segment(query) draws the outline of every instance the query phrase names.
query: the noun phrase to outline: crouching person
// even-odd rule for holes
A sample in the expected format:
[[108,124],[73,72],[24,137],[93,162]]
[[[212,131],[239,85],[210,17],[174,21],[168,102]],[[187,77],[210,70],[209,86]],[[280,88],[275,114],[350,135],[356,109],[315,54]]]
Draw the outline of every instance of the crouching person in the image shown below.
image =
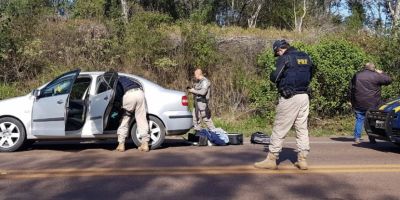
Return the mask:
[[126,77],[121,76],[118,80],[118,87],[122,88],[124,94],[122,102],[123,106],[122,107],[125,112],[120,125],[117,131],[119,145],[116,149],[116,151],[123,152],[125,151],[125,140],[127,136],[129,131],[131,118],[134,116],[137,124],[137,129],[141,137],[141,145],[138,149],[141,151],[147,152],[150,150],[149,147],[150,136],[149,133],[149,127],[147,119],[146,105],[144,93],[140,86],[140,85]]

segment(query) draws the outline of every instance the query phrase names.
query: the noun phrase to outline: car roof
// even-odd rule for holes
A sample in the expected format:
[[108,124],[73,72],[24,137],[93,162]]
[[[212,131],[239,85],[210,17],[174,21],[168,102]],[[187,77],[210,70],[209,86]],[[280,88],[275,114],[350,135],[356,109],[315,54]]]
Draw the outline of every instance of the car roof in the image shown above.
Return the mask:
[[[147,85],[153,85],[154,87],[158,87],[163,88],[163,87],[149,80],[139,76],[131,74],[123,73],[118,72],[119,76],[120,75],[131,77],[146,84]],[[104,71],[93,71],[91,72],[80,72],[80,75],[86,75],[99,76],[105,73]]]
[[80,72],[80,75],[96,75],[97,76],[102,74],[106,72],[103,71],[96,71],[92,72]]

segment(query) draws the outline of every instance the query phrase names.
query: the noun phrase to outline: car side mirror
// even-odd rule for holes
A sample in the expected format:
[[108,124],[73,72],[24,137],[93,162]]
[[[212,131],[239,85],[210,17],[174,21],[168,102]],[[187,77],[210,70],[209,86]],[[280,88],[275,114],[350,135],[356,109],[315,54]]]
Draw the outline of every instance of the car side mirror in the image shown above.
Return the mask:
[[35,91],[34,89],[32,93],[34,97],[39,98],[41,94],[41,90],[35,89]]

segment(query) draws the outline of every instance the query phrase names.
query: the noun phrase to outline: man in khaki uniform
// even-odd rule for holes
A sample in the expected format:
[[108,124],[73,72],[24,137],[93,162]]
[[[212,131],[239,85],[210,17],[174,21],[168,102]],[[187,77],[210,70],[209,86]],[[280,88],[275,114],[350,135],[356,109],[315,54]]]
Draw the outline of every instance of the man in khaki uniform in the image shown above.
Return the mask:
[[195,83],[193,88],[188,88],[190,93],[194,94],[194,100],[195,108],[193,111],[193,119],[194,127],[195,131],[200,131],[201,129],[201,121],[202,119],[208,129],[213,130],[211,129],[215,129],[215,127],[211,118],[211,113],[208,105],[211,94],[211,87],[210,89],[211,83],[206,77],[205,78],[201,69],[196,69],[194,75],[195,73],[195,79],[198,81]]
[[276,115],[273,127],[268,156],[264,161],[255,163],[255,168],[273,169],[277,169],[277,164],[276,162],[282,149],[283,142],[288,132],[294,124],[297,137],[298,156],[298,160],[295,164],[295,166],[303,170],[309,169],[306,160],[310,148],[309,143],[308,129],[307,126],[309,110],[309,85],[311,81],[314,66],[310,58],[306,53],[297,51],[297,50],[289,45],[289,43],[284,40],[278,40],[273,45],[275,56],[279,56],[276,62],[276,70],[271,73],[270,80],[276,84],[280,95],[279,102],[276,109]]
[[149,150],[149,144],[150,139],[149,130],[149,125],[147,119],[146,105],[144,93],[140,86],[140,85],[126,77],[121,76],[118,80],[118,85],[124,93],[122,102],[123,106],[122,107],[125,112],[120,125],[117,131],[118,139],[119,144],[116,150],[117,151],[121,152],[125,151],[125,140],[128,134],[130,126],[130,120],[134,114],[137,126],[137,130],[142,138],[141,145],[138,149],[141,151],[148,152]]

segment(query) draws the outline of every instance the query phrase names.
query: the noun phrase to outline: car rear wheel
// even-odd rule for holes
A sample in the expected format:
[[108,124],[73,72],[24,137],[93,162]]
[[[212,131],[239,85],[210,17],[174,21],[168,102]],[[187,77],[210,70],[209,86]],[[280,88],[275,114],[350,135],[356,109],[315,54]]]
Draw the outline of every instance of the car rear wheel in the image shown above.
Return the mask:
[[7,117],[0,119],[0,152],[13,152],[18,150],[23,146],[26,141],[26,135],[24,127],[22,123],[16,119],[8,117]]
[[[150,140],[149,144],[151,148],[152,149],[156,149],[160,147],[164,141],[165,139],[166,130],[164,125],[158,118],[151,116],[150,116],[148,121],[149,123]],[[137,124],[135,123],[132,128],[131,131],[131,137],[136,146],[140,146],[141,144],[141,139],[142,139],[137,130]]]

